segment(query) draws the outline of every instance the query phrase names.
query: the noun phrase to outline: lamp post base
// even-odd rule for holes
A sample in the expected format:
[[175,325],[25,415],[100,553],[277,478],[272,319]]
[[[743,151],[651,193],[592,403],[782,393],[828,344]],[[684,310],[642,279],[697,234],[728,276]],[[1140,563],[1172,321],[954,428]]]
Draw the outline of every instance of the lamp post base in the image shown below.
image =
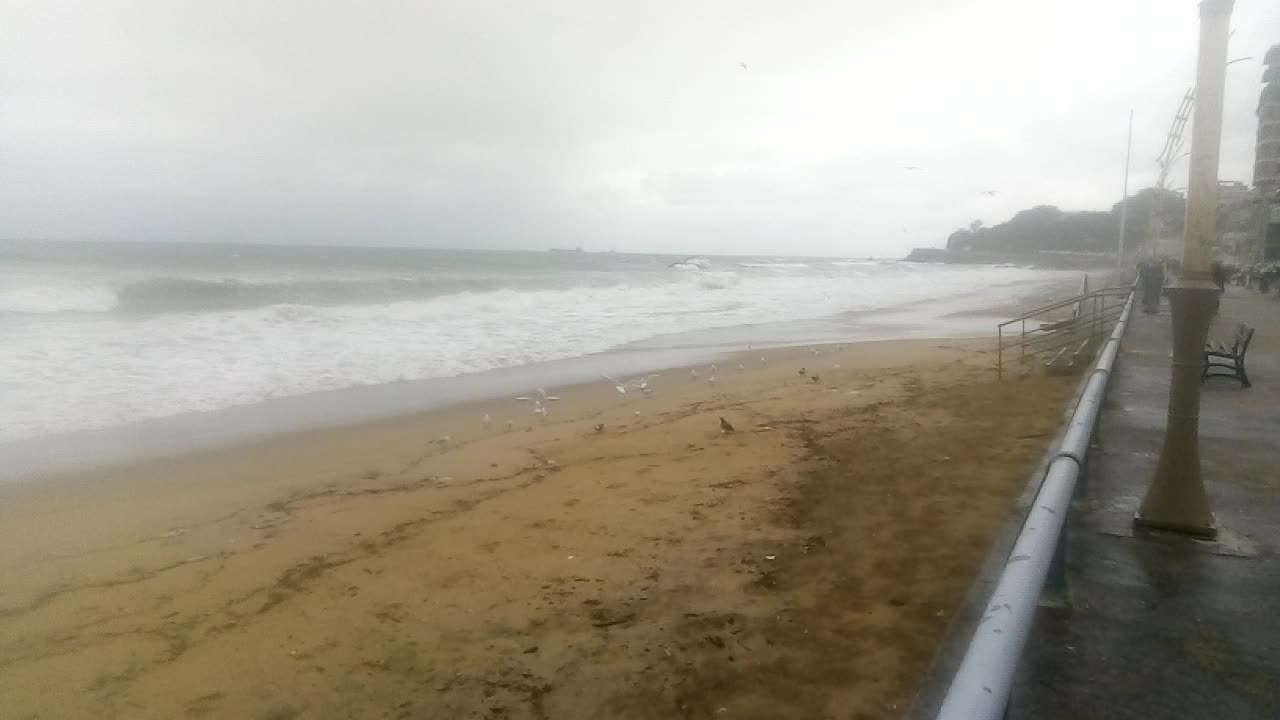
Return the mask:
[[1202,481],[1199,448],[1199,419],[1201,375],[1203,367],[1203,350],[1216,305],[1217,288],[1208,282],[1191,280],[1169,287],[1168,294],[1172,311],[1173,355],[1167,427],[1155,476],[1134,519],[1135,526],[1184,533],[1201,537],[1215,537],[1217,532]]

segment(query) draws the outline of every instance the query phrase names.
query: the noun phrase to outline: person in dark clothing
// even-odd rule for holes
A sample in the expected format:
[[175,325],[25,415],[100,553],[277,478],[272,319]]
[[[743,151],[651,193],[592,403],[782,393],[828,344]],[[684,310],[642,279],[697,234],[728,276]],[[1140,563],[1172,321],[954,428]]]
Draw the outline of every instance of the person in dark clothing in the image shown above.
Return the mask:
[[1213,283],[1217,286],[1220,292],[1225,292],[1225,286],[1228,276],[1227,270],[1223,263],[1219,261],[1214,261],[1211,265],[1211,274]]

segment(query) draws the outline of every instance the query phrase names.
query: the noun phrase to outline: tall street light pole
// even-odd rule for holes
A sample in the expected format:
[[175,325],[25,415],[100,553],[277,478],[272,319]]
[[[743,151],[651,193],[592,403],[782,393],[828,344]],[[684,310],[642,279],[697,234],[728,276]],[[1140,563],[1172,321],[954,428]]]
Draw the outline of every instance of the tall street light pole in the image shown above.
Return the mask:
[[1126,148],[1123,187],[1120,208],[1117,260],[1117,269],[1122,272],[1125,267],[1124,254],[1125,238],[1127,219],[1127,200],[1132,140],[1133,110],[1131,109],[1129,115]]
[[1200,381],[1203,349],[1216,304],[1217,290],[1211,281],[1208,251],[1216,211],[1219,156],[1229,23],[1233,0],[1205,0],[1200,3],[1200,32],[1181,278],[1168,291],[1172,308],[1173,356],[1166,433],[1155,475],[1135,519],[1135,525],[1208,537],[1216,536],[1216,529],[1202,481],[1199,448]]

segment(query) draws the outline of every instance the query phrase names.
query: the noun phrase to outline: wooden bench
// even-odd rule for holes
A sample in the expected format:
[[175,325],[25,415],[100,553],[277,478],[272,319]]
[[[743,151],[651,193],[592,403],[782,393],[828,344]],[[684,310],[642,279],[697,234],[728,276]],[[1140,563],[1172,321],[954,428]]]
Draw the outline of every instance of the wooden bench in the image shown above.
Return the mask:
[[1204,351],[1204,366],[1202,374],[1202,380],[1215,376],[1232,377],[1240,381],[1243,387],[1251,387],[1245,368],[1245,356],[1255,330],[1242,323],[1236,329],[1232,342],[1229,347],[1220,342],[1207,342]]

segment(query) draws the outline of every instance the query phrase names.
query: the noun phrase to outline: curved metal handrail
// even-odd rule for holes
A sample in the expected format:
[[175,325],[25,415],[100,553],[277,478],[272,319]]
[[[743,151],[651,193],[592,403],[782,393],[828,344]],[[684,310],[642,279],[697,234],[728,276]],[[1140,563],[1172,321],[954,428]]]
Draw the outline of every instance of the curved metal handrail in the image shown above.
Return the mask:
[[1061,542],[1065,520],[1100,411],[1107,386],[1134,305],[1134,292],[1131,287],[1124,308],[1092,371],[1061,440],[1049,463],[1037,494],[958,669],[937,715],[937,720],[998,720],[1004,716],[1018,662],[1029,634],[1042,591]]

